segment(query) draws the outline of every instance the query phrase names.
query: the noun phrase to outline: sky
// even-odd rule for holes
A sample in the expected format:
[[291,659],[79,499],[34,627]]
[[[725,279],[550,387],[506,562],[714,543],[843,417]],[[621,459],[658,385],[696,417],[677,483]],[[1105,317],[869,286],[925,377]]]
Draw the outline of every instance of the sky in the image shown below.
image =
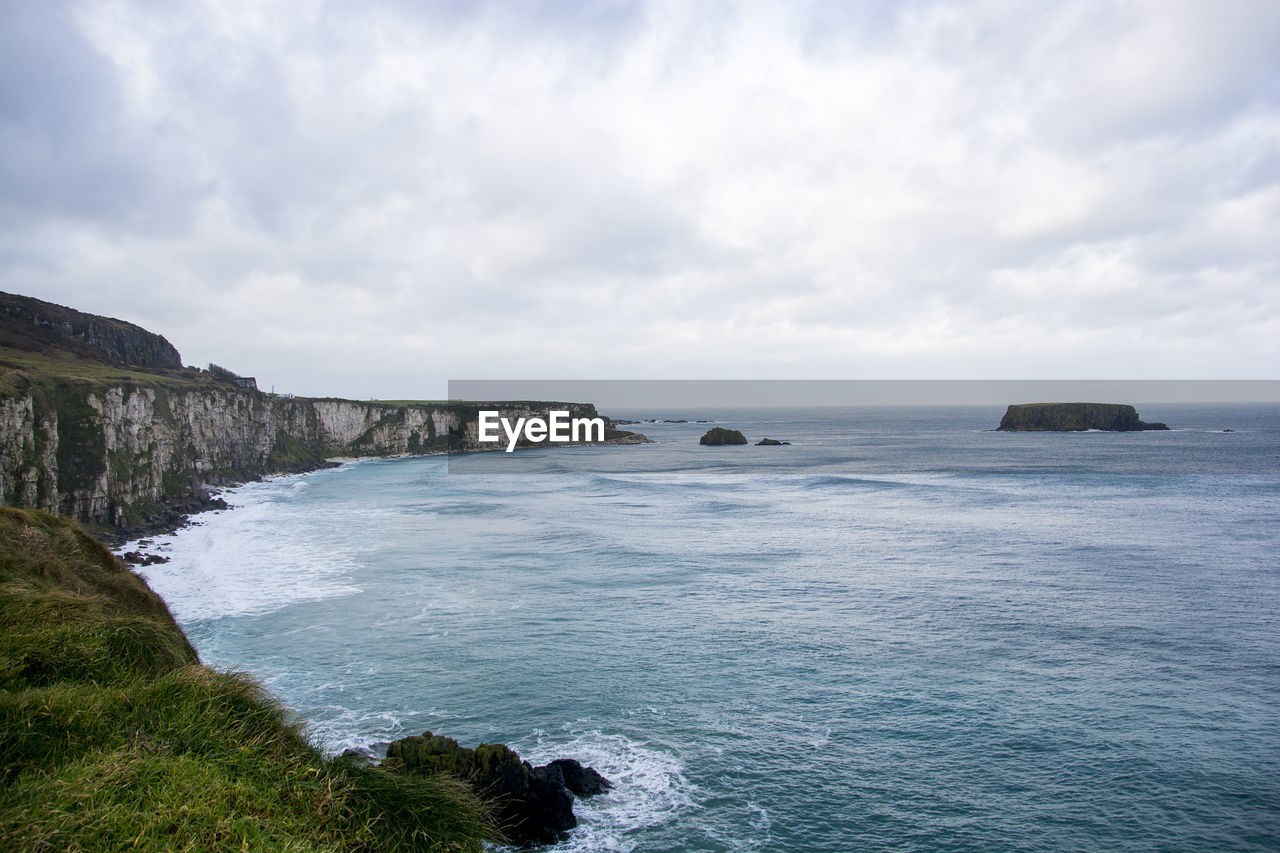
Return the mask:
[[561,2],[530,0],[431,2],[39,2],[0,0],[0,289],[134,322],[168,337],[189,364],[218,363],[282,392],[390,399],[443,397],[450,379],[1278,379],[1280,372],[1280,4],[1270,0],[1075,2]]

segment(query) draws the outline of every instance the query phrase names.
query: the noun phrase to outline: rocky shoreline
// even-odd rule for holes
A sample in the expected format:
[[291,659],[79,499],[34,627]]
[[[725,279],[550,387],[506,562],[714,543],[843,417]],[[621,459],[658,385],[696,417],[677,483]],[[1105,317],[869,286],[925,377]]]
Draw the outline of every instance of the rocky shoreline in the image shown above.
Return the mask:
[[[161,504],[152,512],[143,517],[140,523],[129,527],[113,528],[104,526],[94,530],[95,536],[115,550],[130,542],[153,536],[169,534],[196,523],[192,517],[206,512],[231,509],[230,505],[221,497],[219,491],[207,487],[195,494]],[[121,558],[132,565],[143,565],[156,561],[147,559],[144,554],[133,560],[130,554],[121,554]]]
[[[319,459],[312,464],[294,466],[291,470],[269,471],[237,478],[220,478],[216,484],[206,483],[192,488],[191,492],[172,499],[161,499],[142,512],[140,519],[134,523],[123,526],[110,526],[89,521],[84,522],[100,540],[117,550],[129,542],[148,537],[169,534],[197,523],[193,517],[206,512],[233,509],[221,496],[221,490],[264,480],[269,477],[304,473],[336,467],[348,458]],[[593,446],[610,446],[648,444],[653,442],[643,434],[609,428],[604,441],[588,443]],[[500,447],[485,447],[461,451],[433,450],[417,453],[403,453],[356,458],[406,458],[464,453],[486,453],[501,451]],[[134,565],[141,564],[121,555],[127,561]]]

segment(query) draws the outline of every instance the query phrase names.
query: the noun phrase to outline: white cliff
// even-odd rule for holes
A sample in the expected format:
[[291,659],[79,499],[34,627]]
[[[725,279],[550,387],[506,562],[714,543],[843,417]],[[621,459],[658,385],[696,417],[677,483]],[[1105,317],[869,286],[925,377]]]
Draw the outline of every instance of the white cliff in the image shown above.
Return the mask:
[[[462,404],[395,405],[334,399],[280,398],[226,384],[206,382],[189,387],[120,385],[111,387],[63,384],[54,392],[36,386],[20,396],[0,399],[0,501],[10,505],[31,506],[114,528],[142,526],[166,505],[192,510],[207,486],[253,479],[267,474],[311,470],[334,456],[379,456],[480,449],[476,439],[476,406]],[[547,404],[498,404],[507,417],[546,413]],[[580,416],[595,416],[594,406],[556,403]]]

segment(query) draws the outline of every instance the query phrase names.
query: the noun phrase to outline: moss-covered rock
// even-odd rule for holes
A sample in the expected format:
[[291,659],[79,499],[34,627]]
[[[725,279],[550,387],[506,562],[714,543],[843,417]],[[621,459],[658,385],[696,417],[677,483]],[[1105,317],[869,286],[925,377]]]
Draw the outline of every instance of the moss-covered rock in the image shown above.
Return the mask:
[[275,441],[267,458],[267,468],[273,472],[290,473],[305,472],[330,465],[323,456],[300,439],[282,430],[277,430]]
[[741,431],[717,427],[713,427],[706,432],[698,442],[702,445],[715,446],[730,445],[746,445],[748,441]]
[[602,793],[612,787],[611,783],[592,768],[588,768],[571,759],[559,759],[545,766],[533,767],[507,746],[500,744],[481,744],[474,749],[460,746],[457,741],[428,732],[418,736],[411,736],[389,744],[383,767],[415,774],[446,774],[466,782],[480,795],[494,802],[501,829],[508,839],[519,844],[547,844],[562,839],[577,823],[572,807],[575,794],[586,797]]

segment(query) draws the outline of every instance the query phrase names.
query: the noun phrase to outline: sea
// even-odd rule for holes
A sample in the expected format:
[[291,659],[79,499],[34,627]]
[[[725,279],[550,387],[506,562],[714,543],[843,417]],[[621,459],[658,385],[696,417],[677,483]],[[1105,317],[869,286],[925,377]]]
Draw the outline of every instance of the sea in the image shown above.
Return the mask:
[[[488,455],[484,472],[468,472],[440,456],[348,461],[335,468],[251,483],[224,493],[233,510],[198,515],[194,525],[143,547],[171,559],[143,570],[209,665],[254,674],[330,753],[369,748],[428,729],[468,745],[505,742],[533,763],[576,757],[616,783],[611,793],[575,804],[580,823],[559,851],[729,851],[1280,851],[1280,406],[1144,404],[1143,418],[1170,423],[1170,432],[1000,433],[1001,406],[611,411],[610,416],[710,422],[640,424],[653,445],[543,448]],[[711,424],[743,430],[752,445],[704,448],[697,440]],[[790,445],[755,446],[766,435]]]

